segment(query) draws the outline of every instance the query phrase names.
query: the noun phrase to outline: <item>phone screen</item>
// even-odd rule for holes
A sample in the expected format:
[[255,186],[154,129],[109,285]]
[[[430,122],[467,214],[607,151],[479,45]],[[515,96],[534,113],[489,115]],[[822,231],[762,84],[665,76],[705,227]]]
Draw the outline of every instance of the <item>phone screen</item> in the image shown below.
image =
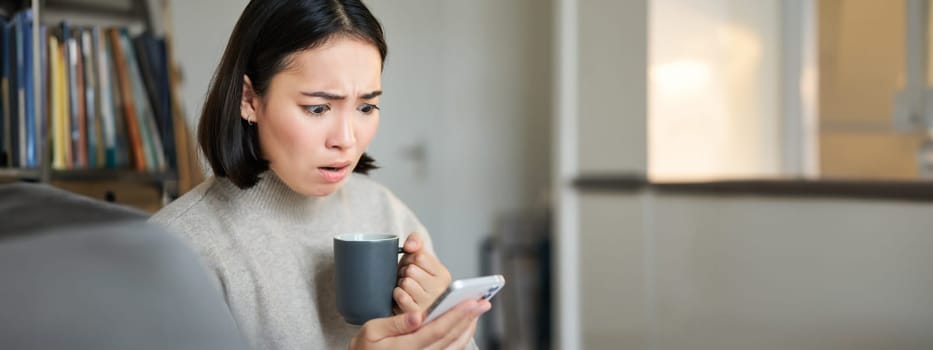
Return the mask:
[[429,322],[436,318],[463,301],[472,299],[477,300],[484,299],[488,300],[495,296],[504,286],[505,280],[503,276],[499,275],[494,275],[460,280],[452,282],[445,292],[429,307],[425,323]]

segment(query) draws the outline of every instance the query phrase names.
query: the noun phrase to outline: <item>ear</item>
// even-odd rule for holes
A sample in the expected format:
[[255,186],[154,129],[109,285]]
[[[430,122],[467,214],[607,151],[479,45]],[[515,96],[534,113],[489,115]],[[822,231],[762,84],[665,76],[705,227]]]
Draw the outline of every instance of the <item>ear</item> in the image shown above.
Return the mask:
[[251,80],[244,73],[243,80],[241,108],[241,118],[250,122],[255,123],[256,121],[256,113],[259,100],[252,86]]

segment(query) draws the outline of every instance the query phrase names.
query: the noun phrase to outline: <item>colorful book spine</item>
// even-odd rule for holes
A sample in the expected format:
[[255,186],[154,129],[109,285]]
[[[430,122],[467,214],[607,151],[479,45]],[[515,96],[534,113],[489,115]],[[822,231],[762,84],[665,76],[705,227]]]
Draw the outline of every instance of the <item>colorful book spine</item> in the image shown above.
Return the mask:
[[171,105],[168,76],[167,62],[164,41],[146,32],[133,39],[135,45],[137,49],[137,55],[143,77],[149,95],[154,117],[158,126],[158,134],[164,147],[164,151],[167,168],[176,169],[174,129],[171,111]]
[[70,139],[68,135],[67,120],[68,116],[67,107],[66,79],[64,69],[64,61],[62,45],[57,37],[53,35],[48,39],[49,49],[49,65],[51,81],[50,84],[50,111],[52,143],[52,168],[56,170],[65,170],[67,167],[67,147],[70,143]]
[[36,54],[33,42],[33,19],[31,10],[25,10],[21,12],[23,17],[21,22],[23,35],[23,63],[24,71],[22,72],[23,82],[23,121],[24,125],[21,129],[23,133],[21,140],[25,141],[21,150],[21,166],[28,168],[34,168],[38,166],[37,155],[37,142],[36,135],[37,131],[36,102],[35,88],[36,80],[34,74],[36,70],[34,58]]
[[46,25],[39,25],[39,47],[40,78],[38,82],[40,94],[37,115],[36,129],[35,137],[37,141],[37,153],[36,166],[40,166],[41,162],[49,162],[48,156],[50,151],[47,147],[48,143],[49,113],[49,101],[50,95],[49,72],[48,29]]
[[132,43],[126,30],[120,30],[120,37],[123,47],[128,48],[125,52],[131,80],[131,86],[140,126],[140,131],[143,135],[145,151],[147,157],[148,171],[164,171],[166,162],[164,155],[164,149],[161,142],[152,109],[147,94],[137,57],[133,49]]
[[22,145],[25,139],[25,117],[26,113],[25,104],[25,78],[26,74],[25,59],[25,35],[23,25],[24,18],[23,12],[19,12],[15,17],[14,22],[15,22],[16,58],[15,102],[16,118],[11,118],[13,121],[13,146],[12,167],[22,167],[25,159],[25,150]]
[[10,126],[9,119],[11,115],[9,96],[9,79],[10,69],[9,69],[11,49],[10,42],[9,20],[6,17],[0,16],[0,167],[7,165],[10,135],[9,134]]
[[84,59],[82,50],[83,46],[82,42],[81,31],[78,27],[72,31],[74,37],[76,53],[74,54],[76,61],[75,67],[76,89],[70,93],[76,94],[77,107],[78,135],[77,161],[76,168],[88,168],[88,150],[87,146],[88,124],[88,118],[86,114],[85,86]]
[[74,37],[72,36],[70,26],[64,22],[61,25],[62,39],[64,43],[64,55],[66,59],[67,87],[69,120],[68,124],[69,128],[69,157],[67,167],[69,169],[77,168],[80,164],[79,154],[80,146],[79,102],[77,93],[78,89],[77,70],[77,43]]
[[76,27],[64,22],[48,27],[38,22],[31,10],[22,10],[9,17],[0,14],[0,167],[35,168],[45,165],[56,171],[77,169],[128,168],[146,172],[163,172],[177,167],[176,137],[178,121],[173,116],[172,94],[164,40],[147,33],[134,37],[124,28]]
[[17,166],[18,150],[19,101],[18,76],[17,57],[20,50],[19,45],[20,40],[17,28],[20,16],[14,15],[11,20],[7,25],[9,52],[6,58],[8,63],[8,71],[4,97],[8,111],[7,117],[5,121],[6,139],[6,153],[5,166],[13,167]]
[[83,93],[84,101],[84,113],[86,120],[86,140],[85,144],[86,150],[87,168],[98,168],[98,163],[97,159],[98,152],[97,147],[98,143],[99,123],[95,91],[97,87],[96,80],[96,75],[94,71],[96,65],[93,61],[92,52],[92,41],[89,29],[84,28],[80,30],[83,68],[82,72],[84,85]]
[[101,29],[95,26],[92,30],[92,42],[96,57],[99,93],[99,106],[104,148],[104,166],[108,168],[113,168],[117,167],[117,152],[114,104],[112,96],[110,70],[107,50],[105,41],[101,34]]
[[119,76],[117,71],[114,47],[113,42],[110,35],[104,32],[101,38],[105,44],[107,52],[107,56],[110,60],[111,64],[108,65],[108,72],[110,79],[110,89],[114,92],[110,95],[112,99],[114,107],[114,121],[116,148],[116,165],[121,168],[133,167],[131,159],[132,145],[129,136],[129,127],[126,123],[125,106],[120,88]]
[[133,167],[138,171],[147,171],[147,160],[143,148],[143,142],[142,138],[133,98],[131,79],[124,52],[125,50],[121,42],[119,29],[112,28],[107,31],[113,48],[113,56],[118,77],[120,94],[127,130],[129,147],[131,151]]

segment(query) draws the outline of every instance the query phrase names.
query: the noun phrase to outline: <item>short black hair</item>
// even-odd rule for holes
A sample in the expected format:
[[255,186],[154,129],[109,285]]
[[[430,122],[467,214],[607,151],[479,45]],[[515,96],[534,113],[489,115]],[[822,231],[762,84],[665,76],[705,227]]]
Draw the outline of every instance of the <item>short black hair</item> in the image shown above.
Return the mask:
[[[198,128],[198,141],[216,177],[226,177],[240,188],[252,188],[259,180],[259,175],[269,169],[268,161],[263,159],[256,127],[249,124],[239,116],[243,91],[244,75],[249,77],[253,90],[262,97],[274,75],[288,67],[291,54],[321,46],[335,36],[342,35],[368,41],[377,48],[384,64],[387,52],[382,26],[360,0],[251,0],[236,23],[220,62],[214,74],[204,103]],[[364,153],[353,171],[365,174],[377,167],[371,157]]]

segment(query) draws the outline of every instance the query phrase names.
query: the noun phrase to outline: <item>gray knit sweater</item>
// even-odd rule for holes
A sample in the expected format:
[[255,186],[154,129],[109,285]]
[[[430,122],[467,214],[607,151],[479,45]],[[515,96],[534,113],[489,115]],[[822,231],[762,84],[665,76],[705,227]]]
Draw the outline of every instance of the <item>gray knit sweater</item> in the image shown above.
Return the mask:
[[[363,175],[353,174],[338,191],[326,197],[306,197],[291,190],[272,171],[266,171],[257,185],[242,191],[225,178],[211,178],[154,215],[151,220],[165,225],[182,236],[202,257],[208,269],[212,272],[241,331],[255,349],[346,349],[350,339],[357,333],[359,327],[346,324],[336,310],[334,284],[333,235],[344,233],[397,233],[403,242],[410,232],[428,233],[411,211],[386,188]],[[434,252],[428,237],[426,248]]]

